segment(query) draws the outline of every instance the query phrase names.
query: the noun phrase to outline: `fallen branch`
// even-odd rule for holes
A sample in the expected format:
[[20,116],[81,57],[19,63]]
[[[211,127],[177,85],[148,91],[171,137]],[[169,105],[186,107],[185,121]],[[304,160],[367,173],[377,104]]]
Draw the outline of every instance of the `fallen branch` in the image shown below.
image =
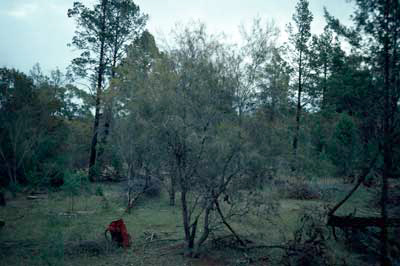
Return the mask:
[[215,199],[215,204],[218,212],[224,225],[230,230],[236,239],[241,245],[245,247],[246,246],[245,242],[242,241],[238,235],[234,230],[229,224],[226,220],[221,210],[217,199],[216,201]]
[[[345,228],[352,228],[363,229],[367,227],[382,227],[383,225],[383,219],[380,217],[363,217],[343,216],[339,216],[331,215],[328,219],[328,225],[336,227]],[[400,227],[400,218],[388,218],[387,221],[387,225],[393,227]]]
[[376,161],[378,157],[378,154],[375,155],[375,156],[368,166],[363,169],[361,174],[359,175],[358,180],[356,184],[348,194],[338,203],[330,210],[328,214],[328,218],[334,214],[352,195],[359,187],[365,180],[367,176],[368,175],[375,164]]
[[246,251],[254,249],[284,249],[288,248],[284,245],[249,245],[244,247],[238,246],[234,248],[236,249]]
[[125,212],[130,213],[130,211],[133,207],[135,204],[144,193],[145,193],[146,189],[143,189],[142,191],[137,194],[136,195],[135,197],[131,199],[130,196],[130,192],[128,192],[128,204],[127,208]]
[[[338,227],[342,229],[345,228],[358,229],[362,230],[368,227],[383,227],[384,222],[382,217],[360,217],[346,216],[342,216],[330,215],[328,217],[328,221],[327,225],[332,227],[332,231],[335,239],[337,239],[335,228]],[[386,224],[389,227],[400,227],[400,218],[388,218]]]

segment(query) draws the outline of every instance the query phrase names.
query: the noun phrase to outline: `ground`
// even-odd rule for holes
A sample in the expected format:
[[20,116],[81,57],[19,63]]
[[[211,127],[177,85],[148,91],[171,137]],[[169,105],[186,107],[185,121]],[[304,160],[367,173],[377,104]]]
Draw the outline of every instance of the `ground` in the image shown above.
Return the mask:
[[[241,251],[226,245],[219,245],[212,241],[208,242],[199,258],[189,258],[182,255],[183,247],[183,232],[181,224],[181,215],[179,206],[171,207],[166,193],[162,192],[160,197],[141,199],[129,214],[125,212],[124,195],[121,185],[117,184],[91,184],[77,195],[73,196],[61,191],[55,191],[37,195],[37,199],[27,199],[27,193],[19,193],[14,197],[9,196],[7,206],[0,208],[0,220],[4,220],[6,224],[0,231],[0,265],[198,265],[279,265],[283,252],[278,249],[262,249],[251,251]],[[328,205],[334,204],[350,187],[341,185],[337,182],[318,181],[325,196],[317,200],[298,200],[278,198],[278,215],[267,219],[254,215],[238,218],[232,221],[232,225],[240,235],[257,243],[272,245],[278,245],[285,243],[293,237],[292,233],[298,225],[298,219],[305,209],[318,209],[322,211]],[[116,248],[105,240],[104,232],[109,222],[123,218],[134,243],[129,249]],[[357,206],[357,213],[371,213],[372,208],[368,208],[369,191],[363,190],[341,209],[342,213],[353,212]],[[337,243],[331,237],[328,242],[331,255],[339,266],[343,257],[348,262],[357,256],[348,252],[343,243]],[[230,234],[226,230],[220,229],[213,238]],[[263,193],[269,194],[274,192],[267,187]],[[358,265],[363,265],[361,261]]]

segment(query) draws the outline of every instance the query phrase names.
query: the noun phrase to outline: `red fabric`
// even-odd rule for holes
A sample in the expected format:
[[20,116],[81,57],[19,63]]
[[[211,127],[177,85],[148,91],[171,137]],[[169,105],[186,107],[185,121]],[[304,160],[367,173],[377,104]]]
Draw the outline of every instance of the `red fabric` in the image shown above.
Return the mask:
[[125,248],[130,246],[131,238],[128,232],[125,224],[123,220],[122,219],[111,222],[107,229],[111,234],[112,236],[112,240],[117,242]]

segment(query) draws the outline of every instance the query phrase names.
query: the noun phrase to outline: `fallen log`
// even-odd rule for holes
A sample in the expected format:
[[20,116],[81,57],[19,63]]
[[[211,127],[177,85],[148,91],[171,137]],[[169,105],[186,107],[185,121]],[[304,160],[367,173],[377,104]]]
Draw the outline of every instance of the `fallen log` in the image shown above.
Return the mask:
[[[365,217],[343,216],[337,216],[332,214],[328,216],[328,220],[327,225],[332,227],[332,231],[335,239],[337,239],[335,228],[337,227],[343,229],[349,229],[353,230],[355,229],[359,230],[363,230],[369,227],[383,227],[384,222],[382,217]],[[400,227],[400,218],[387,218],[387,227]]]
[[[383,226],[383,221],[382,217],[362,217],[346,216],[342,216],[330,215],[328,218],[328,223],[326,223],[330,226],[344,228],[353,228],[362,229],[368,227],[379,227]],[[400,218],[388,218],[387,223],[388,226],[395,227],[399,227],[400,225]]]

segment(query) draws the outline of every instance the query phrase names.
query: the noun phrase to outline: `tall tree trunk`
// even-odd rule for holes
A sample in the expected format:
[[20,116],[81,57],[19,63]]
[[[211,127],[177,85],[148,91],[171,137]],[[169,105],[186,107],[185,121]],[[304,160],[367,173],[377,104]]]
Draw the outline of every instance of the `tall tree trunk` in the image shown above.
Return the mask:
[[210,218],[209,220],[210,213],[213,205],[211,202],[207,207],[204,214],[203,231],[203,232],[196,244],[193,254],[195,258],[196,257],[199,255],[200,249],[202,245],[207,239],[210,233],[210,228],[209,230],[210,222]]
[[388,191],[388,178],[390,177],[392,169],[392,163],[391,132],[390,118],[391,114],[390,107],[390,80],[389,66],[390,62],[389,47],[389,13],[391,0],[386,0],[384,14],[385,26],[384,49],[384,98],[383,133],[384,137],[383,150],[384,163],[382,179],[381,208],[381,215],[383,221],[381,231],[381,265],[386,266],[390,265],[388,254],[388,229],[387,225],[388,217],[387,207]]
[[100,112],[101,98],[103,82],[105,66],[104,60],[105,54],[105,46],[106,16],[107,0],[102,0],[102,22],[100,36],[100,49],[99,62],[97,82],[96,92],[95,115],[93,131],[93,134],[90,151],[89,170],[89,181],[94,182],[96,178],[96,173],[95,169],[96,165],[97,150],[98,134],[99,130]]
[[327,59],[325,59],[324,64],[324,68],[323,72],[324,78],[323,83],[322,96],[322,100],[321,109],[324,110],[326,106],[326,99],[327,83]]
[[176,173],[170,173],[170,180],[169,197],[169,202],[170,206],[175,206],[175,196],[176,192],[175,187],[176,186],[175,181],[176,177],[173,175]]
[[[18,165],[17,167],[16,149],[14,152],[12,167],[12,185],[14,185],[14,187],[17,183],[17,173]],[[15,187],[14,188],[15,190]]]
[[5,198],[4,193],[3,191],[0,191],[0,206],[6,206],[6,202]]
[[[107,144],[111,126],[112,118],[113,96],[111,95],[108,102],[107,101],[104,114],[104,131],[102,141],[102,147],[99,151],[99,158],[101,159],[102,156],[105,148]],[[116,74],[116,70],[118,58],[119,46],[118,48],[119,28],[118,30],[119,22],[119,17],[118,15],[117,20],[116,31],[114,37],[114,41],[113,48],[114,48],[112,56],[111,75],[111,80],[115,79]]]
[[295,132],[293,140],[293,160],[292,171],[296,171],[297,165],[297,156],[298,142],[300,127],[300,123],[302,107],[301,103],[302,85],[302,51],[300,51],[299,66],[298,88],[297,100],[296,117]]
[[179,155],[177,155],[177,168],[181,191],[181,196],[182,214],[185,237],[186,244],[187,243],[188,243],[190,239],[190,226],[188,207],[187,200],[186,195],[187,197],[187,188],[182,171],[182,164]]

